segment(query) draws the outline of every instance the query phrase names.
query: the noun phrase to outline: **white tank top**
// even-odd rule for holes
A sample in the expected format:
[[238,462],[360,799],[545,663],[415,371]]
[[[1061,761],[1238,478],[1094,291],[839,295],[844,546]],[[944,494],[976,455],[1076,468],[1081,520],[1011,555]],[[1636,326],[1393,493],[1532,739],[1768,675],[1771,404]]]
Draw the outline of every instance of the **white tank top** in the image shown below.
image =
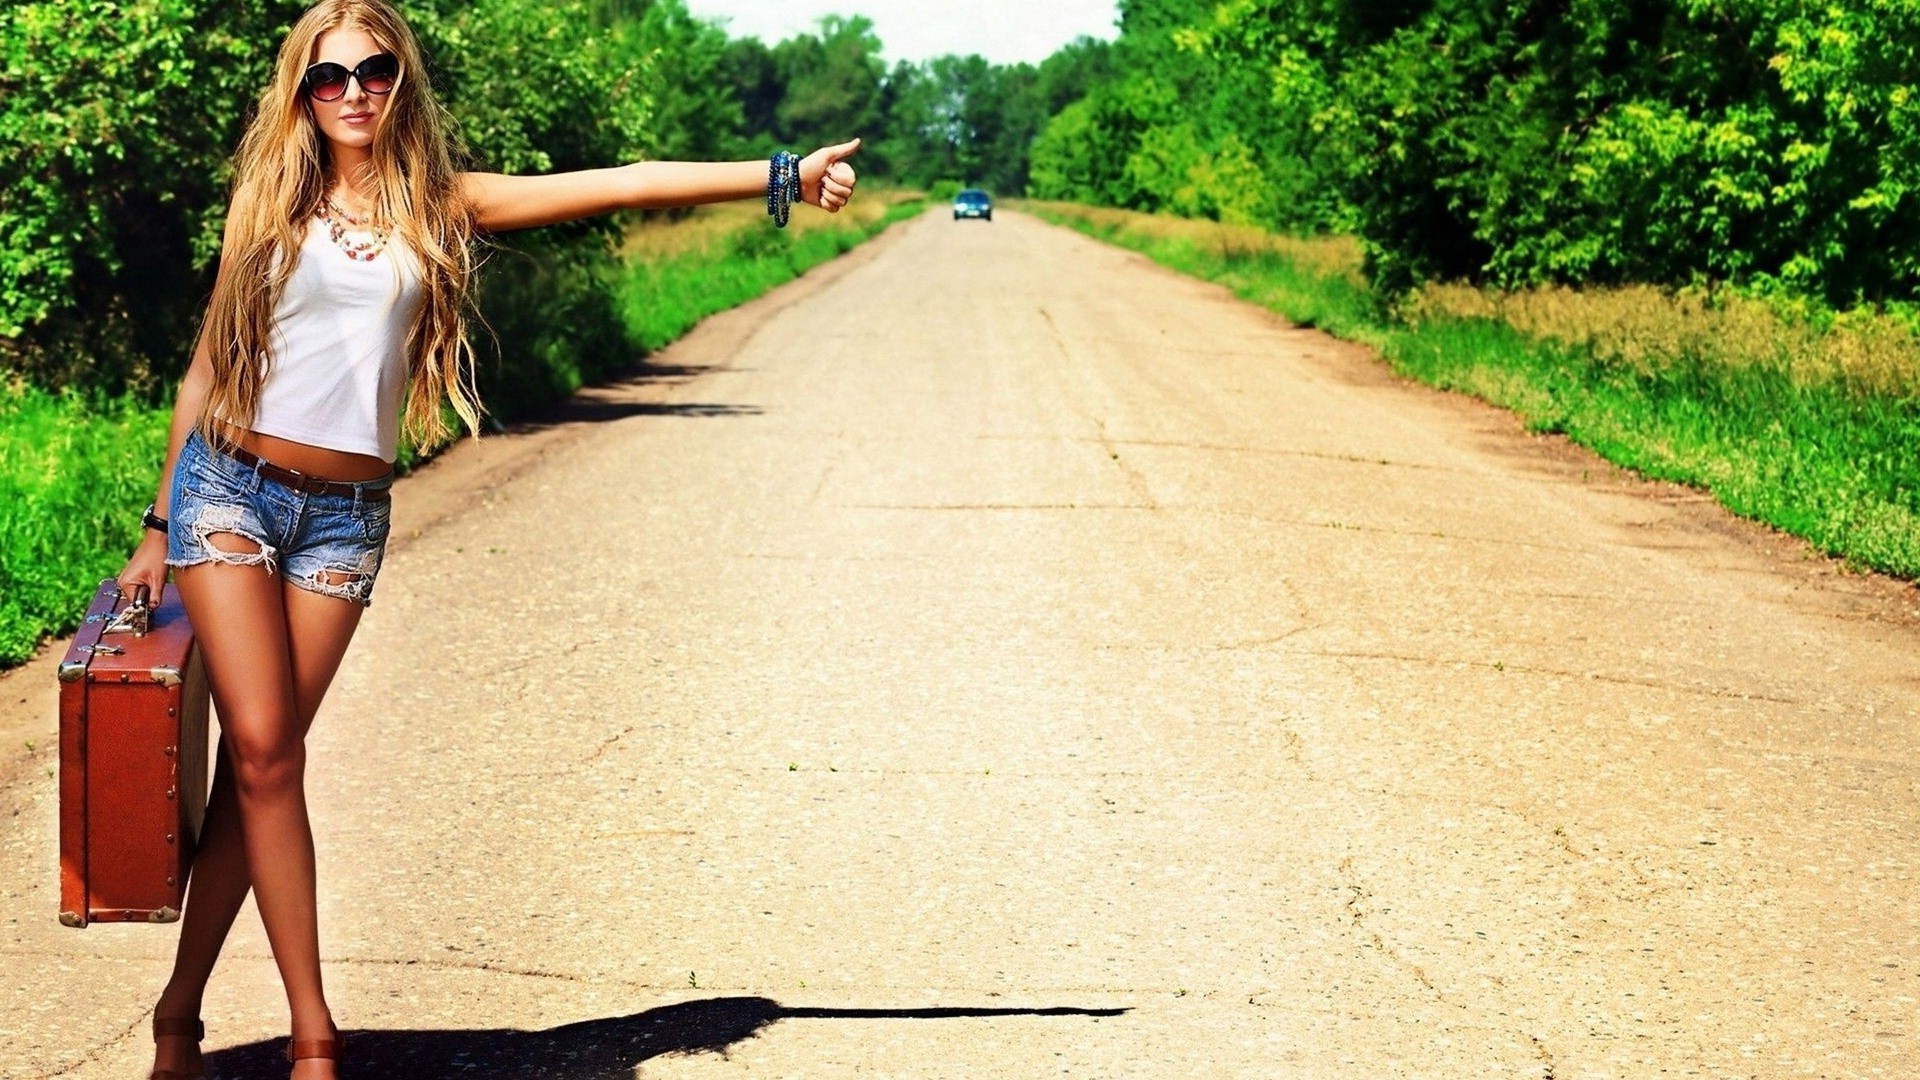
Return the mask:
[[326,221],[313,219],[297,262],[275,309],[272,348],[252,430],[264,434],[334,450],[376,456],[391,463],[397,456],[398,431],[408,375],[406,341],[422,297],[419,263],[397,236],[372,260],[356,260],[331,241]]

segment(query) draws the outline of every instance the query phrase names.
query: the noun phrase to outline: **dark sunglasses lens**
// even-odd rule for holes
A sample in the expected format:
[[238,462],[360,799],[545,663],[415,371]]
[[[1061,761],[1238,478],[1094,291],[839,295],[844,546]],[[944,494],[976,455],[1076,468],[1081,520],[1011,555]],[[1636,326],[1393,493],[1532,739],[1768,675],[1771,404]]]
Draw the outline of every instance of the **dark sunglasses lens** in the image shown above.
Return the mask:
[[342,65],[331,63],[320,63],[309,68],[306,77],[307,90],[314,99],[325,102],[336,100],[343,96],[351,73]]
[[363,61],[356,70],[356,75],[367,92],[373,94],[384,94],[391,91],[397,79],[398,71],[398,63],[396,58],[389,54],[378,54]]

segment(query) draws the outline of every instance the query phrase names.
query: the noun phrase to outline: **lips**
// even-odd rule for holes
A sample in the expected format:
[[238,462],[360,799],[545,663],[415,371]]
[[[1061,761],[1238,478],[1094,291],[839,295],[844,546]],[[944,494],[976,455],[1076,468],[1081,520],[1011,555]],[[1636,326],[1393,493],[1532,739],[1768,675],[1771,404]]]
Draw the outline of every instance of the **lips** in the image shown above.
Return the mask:
[[354,123],[362,122],[369,120],[373,117],[373,113],[351,113],[342,115],[340,119],[345,122]]

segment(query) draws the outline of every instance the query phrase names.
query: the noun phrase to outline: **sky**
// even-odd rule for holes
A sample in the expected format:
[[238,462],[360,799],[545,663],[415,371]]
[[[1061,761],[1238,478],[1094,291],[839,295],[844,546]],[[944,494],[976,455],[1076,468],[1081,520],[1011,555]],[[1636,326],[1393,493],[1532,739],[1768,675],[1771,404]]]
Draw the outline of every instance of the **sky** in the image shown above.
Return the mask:
[[1117,3],[1113,0],[688,0],[688,9],[701,18],[726,20],[732,37],[757,36],[770,45],[799,33],[812,31],[823,14],[864,15],[873,21],[887,61],[920,62],[943,54],[979,54],[996,63],[1038,62],[1082,34],[1110,40],[1116,35]]

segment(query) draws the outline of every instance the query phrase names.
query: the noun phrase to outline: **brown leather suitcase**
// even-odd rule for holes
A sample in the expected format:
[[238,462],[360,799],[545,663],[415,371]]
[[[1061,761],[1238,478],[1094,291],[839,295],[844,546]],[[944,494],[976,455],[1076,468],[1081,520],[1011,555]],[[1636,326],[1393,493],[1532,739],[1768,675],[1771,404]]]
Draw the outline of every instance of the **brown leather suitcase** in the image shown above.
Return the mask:
[[60,667],[60,781],[61,923],[80,928],[94,921],[171,922],[179,916],[208,791],[208,684],[193,633],[175,589],[157,609],[147,609],[144,586],[125,599],[113,579],[102,583]]

